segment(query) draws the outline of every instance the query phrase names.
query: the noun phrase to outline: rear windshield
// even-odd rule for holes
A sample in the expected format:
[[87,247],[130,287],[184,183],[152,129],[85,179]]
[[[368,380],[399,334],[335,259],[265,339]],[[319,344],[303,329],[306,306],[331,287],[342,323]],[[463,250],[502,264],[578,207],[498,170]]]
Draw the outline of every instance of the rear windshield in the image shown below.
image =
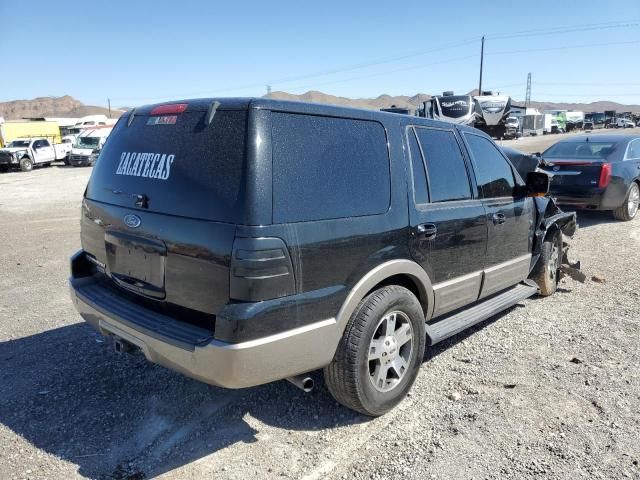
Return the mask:
[[175,117],[152,117],[136,115],[131,125],[127,128],[127,117],[119,121],[109,137],[97,161],[87,189],[87,198],[112,204],[134,208],[135,195],[144,195],[148,202],[148,211],[187,217],[232,223],[238,222],[242,214],[245,155],[246,111],[217,111],[210,125],[205,126],[204,121],[205,112],[187,112]]
[[543,156],[546,158],[569,158],[592,159],[604,159],[614,151],[615,145],[609,142],[562,142],[554,145],[544,152]]

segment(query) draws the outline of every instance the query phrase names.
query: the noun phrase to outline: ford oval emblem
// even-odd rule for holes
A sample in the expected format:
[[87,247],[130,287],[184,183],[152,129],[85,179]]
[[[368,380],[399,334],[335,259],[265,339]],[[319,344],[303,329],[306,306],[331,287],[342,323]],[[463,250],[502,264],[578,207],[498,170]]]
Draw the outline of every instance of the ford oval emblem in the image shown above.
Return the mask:
[[132,214],[128,214],[124,216],[123,220],[126,226],[130,228],[138,228],[141,224],[141,218],[136,215]]

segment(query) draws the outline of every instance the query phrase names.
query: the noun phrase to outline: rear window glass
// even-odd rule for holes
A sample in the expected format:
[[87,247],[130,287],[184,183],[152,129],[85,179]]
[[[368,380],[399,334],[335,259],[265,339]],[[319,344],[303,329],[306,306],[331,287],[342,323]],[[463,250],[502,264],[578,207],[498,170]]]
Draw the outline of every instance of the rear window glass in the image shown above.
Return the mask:
[[377,122],[295,114],[273,113],[272,118],[274,223],[279,223],[331,219],[384,213],[388,210],[390,202],[390,177],[387,141],[384,128]]
[[107,141],[97,161],[88,186],[87,197],[94,200],[134,208],[135,195],[145,195],[148,200],[148,210],[173,215],[234,223],[242,217],[245,155],[246,111],[217,111],[210,125],[204,126],[204,112],[187,112],[176,117],[175,123],[151,122],[150,117],[137,115],[129,128],[126,124],[126,118],[119,121]]
[[614,148],[614,144],[610,142],[561,142],[554,145],[545,151],[543,155],[546,158],[571,158],[600,159],[605,158],[613,152]]

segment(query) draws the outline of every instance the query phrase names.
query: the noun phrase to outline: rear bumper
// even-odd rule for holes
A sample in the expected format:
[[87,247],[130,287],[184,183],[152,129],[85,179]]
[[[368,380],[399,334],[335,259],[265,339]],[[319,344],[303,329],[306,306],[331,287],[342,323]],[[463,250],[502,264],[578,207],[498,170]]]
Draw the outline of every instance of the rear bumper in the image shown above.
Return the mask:
[[331,362],[339,338],[336,322],[333,318],[313,323],[281,333],[239,343],[228,343],[213,339],[211,332],[149,310],[101,288],[94,277],[72,278],[70,279],[71,297],[81,317],[104,335],[119,338],[139,348],[144,354],[148,361],[161,365],[203,382],[228,388],[239,388],[257,385],[318,369]]
[[561,206],[570,207],[578,209],[601,209],[603,193],[596,193],[590,192],[566,194],[567,193],[556,193],[552,191],[551,196],[555,199],[557,204]]
[[579,190],[572,188],[554,188],[552,184],[550,195],[556,199],[556,203],[561,206],[568,206],[577,209],[613,210],[619,207],[624,203],[628,186],[621,178],[615,177],[607,187],[603,189],[597,188],[583,188]]

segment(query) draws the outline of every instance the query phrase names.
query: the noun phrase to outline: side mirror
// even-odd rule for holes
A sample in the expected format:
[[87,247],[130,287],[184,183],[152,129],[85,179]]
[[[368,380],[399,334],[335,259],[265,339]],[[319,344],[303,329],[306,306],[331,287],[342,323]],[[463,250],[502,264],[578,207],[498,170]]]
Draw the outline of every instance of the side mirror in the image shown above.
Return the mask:
[[542,156],[541,152],[535,152],[533,155],[537,157],[541,157]]
[[544,196],[548,194],[550,186],[550,177],[545,173],[537,171],[531,171],[527,173],[526,184],[527,196],[531,197]]

